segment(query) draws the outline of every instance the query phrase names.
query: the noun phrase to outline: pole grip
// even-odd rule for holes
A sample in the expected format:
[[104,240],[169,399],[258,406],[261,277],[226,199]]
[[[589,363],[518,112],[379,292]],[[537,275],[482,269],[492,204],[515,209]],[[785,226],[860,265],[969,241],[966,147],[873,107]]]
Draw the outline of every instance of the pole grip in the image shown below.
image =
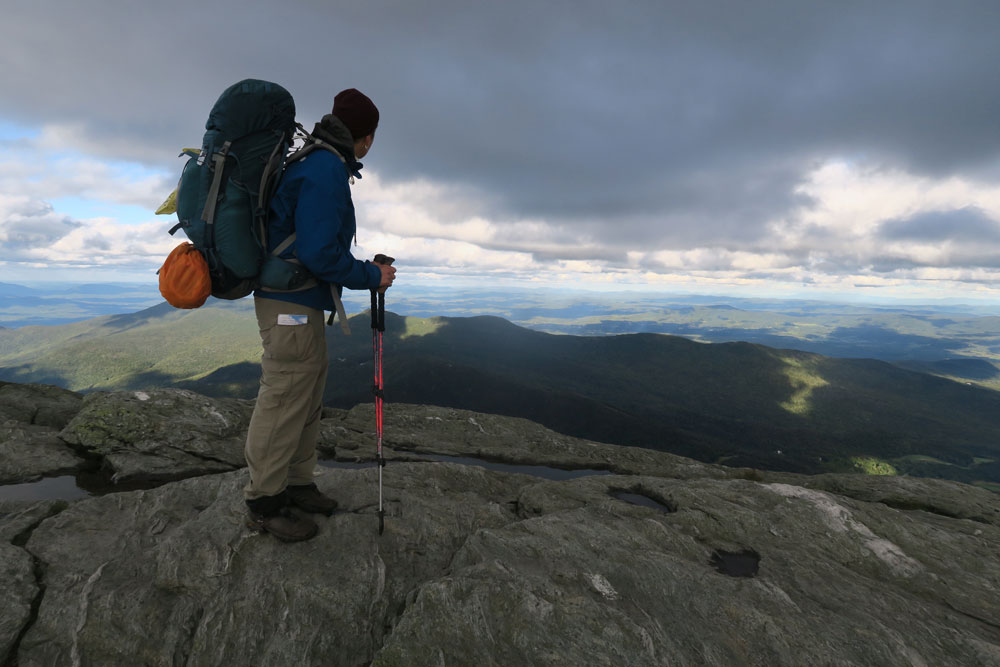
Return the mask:
[[[378,331],[384,331],[384,319],[385,287],[380,289],[371,291],[372,299],[371,311],[372,315],[372,328]],[[390,266],[395,260],[394,258],[378,252],[373,259],[373,263],[381,265]]]
[[[388,287],[381,287],[376,290],[372,290],[372,301],[373,323],[373,328],[380,328],[380,330],[384,330],[384,325],[377,327],[374,323],[374,314],[377,306],[376,304],[375,294],[377,290],[382,303],[384,303],[384,294]],[[381,253],[377,253],[372,262],[379,265],[390,266],[395,260],[394,258]]]

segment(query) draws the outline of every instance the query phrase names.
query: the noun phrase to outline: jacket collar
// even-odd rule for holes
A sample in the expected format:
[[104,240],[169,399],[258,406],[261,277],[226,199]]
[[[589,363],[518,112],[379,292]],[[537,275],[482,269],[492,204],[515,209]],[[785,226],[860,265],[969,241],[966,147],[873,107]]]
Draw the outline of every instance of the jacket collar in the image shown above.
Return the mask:
[[364,165],[355,159],[353,138],[346,126],[335,115],[327,114],[315,125],[312,135],[333,147],[344,159],[349,172],[356,178],[361,178],[360,171]]

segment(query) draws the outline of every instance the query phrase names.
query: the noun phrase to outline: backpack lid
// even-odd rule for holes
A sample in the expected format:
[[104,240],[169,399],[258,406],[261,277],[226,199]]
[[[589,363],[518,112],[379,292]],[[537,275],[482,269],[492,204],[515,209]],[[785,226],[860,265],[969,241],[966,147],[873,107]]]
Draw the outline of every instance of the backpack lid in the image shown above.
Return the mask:
[[291,94],[279,84],[255,79],[245,79],[227,88],[220,96],[213,107],[206,123],[206,130],[218,132],[223,141],[231,141],[251,133],[264,130],[286,131],[295,125],[295,105]]

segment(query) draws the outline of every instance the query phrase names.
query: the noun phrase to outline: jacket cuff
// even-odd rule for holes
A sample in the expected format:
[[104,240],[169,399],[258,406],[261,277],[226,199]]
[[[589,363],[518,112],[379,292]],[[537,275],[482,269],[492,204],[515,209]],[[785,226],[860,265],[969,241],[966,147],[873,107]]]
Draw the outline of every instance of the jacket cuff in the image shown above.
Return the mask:
[[368,289],[377,289],[381,282],[381,270],[370,260],[365,260],[365,264],[368,265],[370,275],[373,275],[373,283],[371,279]]

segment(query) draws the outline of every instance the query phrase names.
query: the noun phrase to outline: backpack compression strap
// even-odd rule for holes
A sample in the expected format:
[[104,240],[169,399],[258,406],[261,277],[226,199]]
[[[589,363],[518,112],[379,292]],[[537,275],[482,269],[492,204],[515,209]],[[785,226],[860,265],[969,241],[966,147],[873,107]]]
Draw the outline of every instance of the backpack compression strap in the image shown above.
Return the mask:
[[[230,141],[226,141],[221,150],[213,154],[212,158],[214,175],[212,183],[206,199],[206,203],[202,213],[202,218],[210,227],[214,222],[214,220],[226,159],[231,143]],[[211,235],[214,242],[214,234]]]

